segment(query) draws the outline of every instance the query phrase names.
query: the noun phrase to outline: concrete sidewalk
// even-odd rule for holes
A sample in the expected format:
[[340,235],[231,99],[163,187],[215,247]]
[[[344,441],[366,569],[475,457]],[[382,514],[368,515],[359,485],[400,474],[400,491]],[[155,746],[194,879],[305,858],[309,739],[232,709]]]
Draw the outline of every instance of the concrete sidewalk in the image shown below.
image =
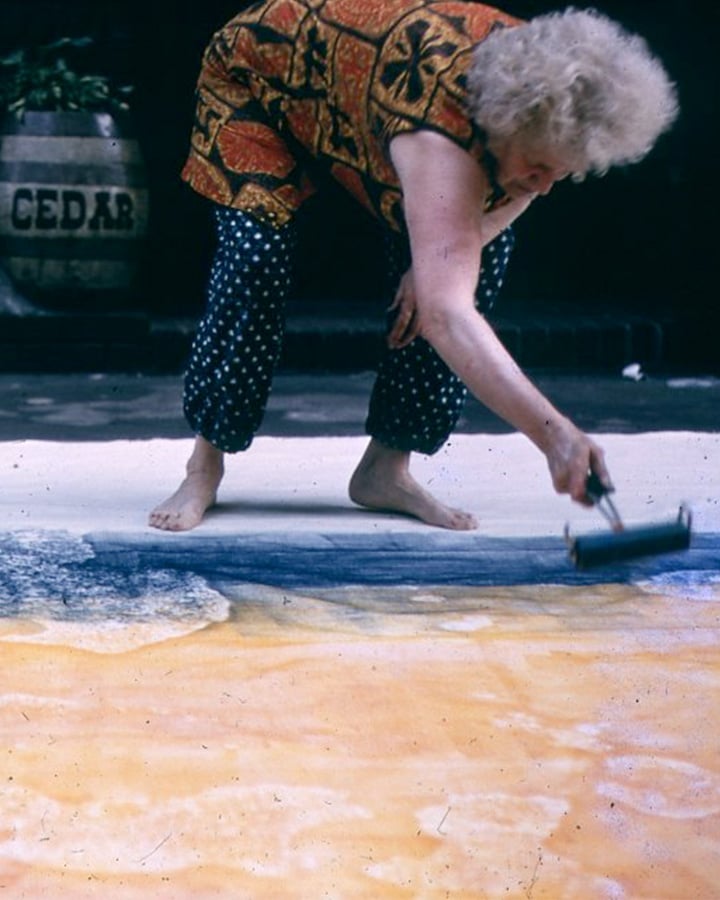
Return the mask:
[[[127,439],[186,438],[189,434],[181,409],[182,379],[176,375],[151,376],[114,373],[44,374],[0,374],[0,440],[98,441]],[[625,434],[658,431],[720,432],[720,378],[700,373],[695,377],[654,376],[633,382],[618,372],[610,374],[537,373],[533,379],[544,393],[585,431]],[[371,371],[340,374],[280,373],[274,378],[272,394],[260,435],[279,437],[362,436],[374,376]],[[458,426],[459,433],[507,434],[511,429],[470,396]]]
[[689,552],[613,565],[586,574],[573,570],[562,534],[567,523],[573,535],[607,528],[596,510],[585,510],[554,494],[540,453],[521,435],[458,435],[433,459],[418,457],[414,469],[417,479],[446,502],[473,512],[480,522],[477,532],[448,532],[404,517],[359,509],[347,498],[346,484],[366,442],[361,437],[258,438],[248,454],[230,463],[218,504],[198,530],[182,535],[161,533],[146,526],[147,510],[174,490],[191,447],[190,440],[113,441],[75,443],[16,441],[0,444],[0,464],[4,485],[0,508],[5,556],[0,570],[5,600],[22,599],[38,578],[55,600],[95,589],[99,568],[116,579],[151,578],[158,572],[296,588],[356,584],[448,584],[589,583],[630,580],[670,570],[720,571],[720,493],[718,486],[719,434],[661,432],[635,435],[601,435],[617,488],[616,502],[629,525],[673,521],[682,502],[693,510],[695,539]]
[[[180,430],[177,383],[98,379],[6,383],[0,412],[0,642],[3,658],[0,722],[8,748],[3,810],[7,836],[0,844],[0,884],[11,896],[191,900],[214,896],[298,900],[325,895],[364,897],[550,897],[719,898],[720,778],[718,759],[720,576],[720,432],[676,430],[686,389],[712,399],[717,388],[557,382],[553,390],[613,433],[599,433],[616,483],[618,506],[629,524],[672,520],[683,501],[694,510],[695,537],[689,551],[581,573],[573,570],[562,536],[566,522],[574,533],[607,528],[598,514],[553,493],[542,457],[526,439],[490,423],[483,411],[434,458],[416,458],[414,474],[443,499],[477,514],[478,532],[446,532],[411,520],[355,508],[346,496],[346,483],[364,446],[365,379],[340,392],[338,383],[278,385],[270,429],[241,458],[230,460],[219,503],[201,527],[185,535],[156,532],[146,525],[147,510],[175,488],[192,443]],[[642,399],[654,391],[671,405],[650,415]]]
[[[219,505],[195,533],[170,536],[146,527],[147,511],[177,487],[191,444],[181,410],[180,378],[115,375],[0,375],[0,466],[4,476],[0,507],[1,532],[6,533],[5,596],[24,594],[7,560],[31,567],[51,558],[68,575],[64,559],[103,558],[119,580],[133,569],[184,571],[211,578],[221,569],[230,580],[292,586],[353,583],[516,584],[538,582],[581,583],[598,579],[625,580],[673,568],[720,570],[719,380],[714,378],[629,380],[616,376],[542,375],[536,381],[555,403],[588,431],[600,435],[617,489],[617,504],[630,524],[671,522],[683,502],[693,509],[696,538],[691,552],[581,574],[570,566],[562,531],[568,522],[573,535],[606,528],[603,518],[554,495],[543,459],[533,446],[476,402],[469,401],[457,434],[434,459],[416,458],[414,470],[422,483],[450,504],[472,511],[481,523],[477,532],[455,533],[434,529],[408,519],[360,510],[349,501],[345,487],[364,446],[363,425],[373,376],[369,373],[327,376],[283,373],[277,377],[263,430],[248,453],[229,461]],[[75,573],[77,590],[91,589],[94,569],[81,566]],[[15,534],[35,535],[18,548]],[[81,544],[71,549],[68,534]]]

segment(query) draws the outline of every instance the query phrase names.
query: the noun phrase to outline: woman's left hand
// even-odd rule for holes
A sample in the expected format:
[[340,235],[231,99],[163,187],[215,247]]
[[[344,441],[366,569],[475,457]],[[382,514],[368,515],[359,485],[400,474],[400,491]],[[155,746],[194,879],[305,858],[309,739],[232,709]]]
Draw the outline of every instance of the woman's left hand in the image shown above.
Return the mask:
[[392,304],[387,311],[391,312],[396,311],[395,317],[387,338],[387,344],[392,349],[400,349],[410,344],[419,335],[419,327],[416,304],[416,299],[412,269],[408,269],[401,279]]
[[611,478],[606,465],[603,450],[589,437],[568,420],[561,416],[559,425],[549,429],[553,437],[544,448],[555,490],[562,494],[567,493],[575,501],[585,506],[593,506],[594,500],[587,494],[587,478],[590,473],[594,473],[607,490],[613,490]]

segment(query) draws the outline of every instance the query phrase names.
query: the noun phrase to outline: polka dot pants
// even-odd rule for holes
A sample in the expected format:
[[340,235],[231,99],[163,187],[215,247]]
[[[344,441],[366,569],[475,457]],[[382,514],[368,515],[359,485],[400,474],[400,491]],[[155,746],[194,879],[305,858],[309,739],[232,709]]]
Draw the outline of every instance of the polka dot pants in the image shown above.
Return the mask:
[[[261,424],[283,340],[285,303],[291,284],[296,235],[293,222],[275,229],[240,211],[218,206],[215,211],[218,242],[208,285],[208,305],[194,341],[185,380],[184,409],[192,430],[226,453],[247,450]],[[432,454],[444,444],[457,422],[466,397],[466,389],[426,341],[419,337],[406,348],[384,352],[371,398],[366,431],[388,447]],[[483,251],[481,278],[477,290],[478,306],[483,312],[492,308],[500,289],[513,244],[512,232],[507,230]],[[407,242],[393,235],[388,241],[388,289],[391,296],[410,261]]]
[[220,450],[234,452],[247,449],[261,424],[270,390],[273,373],[281,350],[284,331],[285,301],[290,288],[295,247],[295,227],[290,224],[277,229],[259,222],[241,211],[216,206],[217,246],[208,284],[206,312],[195,338],[185,379],[184,411],[191,428]]
[[[467,397],[467,389],[428,343],[417,337],[410,345],[398,350],[387,350],[380,364],[371,399],[366,431],[382,443],[396,449],[433,454],[444,444],[457,423]],[[476,294],[476,305],[484,314],[493,307],[501,288],[514,241],[513,231],[508,229],[483,249],[481,274]],[[396,238],[389,243],[388,254],[390,273],[394,284],[392,292],[409,265],[410,255],[406,242]]]

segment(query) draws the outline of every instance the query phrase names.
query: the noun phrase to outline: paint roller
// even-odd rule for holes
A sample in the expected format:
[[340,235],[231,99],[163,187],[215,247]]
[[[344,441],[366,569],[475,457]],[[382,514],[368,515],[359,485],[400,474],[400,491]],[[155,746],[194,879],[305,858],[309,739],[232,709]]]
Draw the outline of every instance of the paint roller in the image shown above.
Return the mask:
[[681,506],[676,520],[666,523],[635,527],[626,527],[609,495],[610,491],[603,485],[596,473],[592,472],[587,478],[586,493],[608,522],[611,529],[610,533],[600,533],[571,537],[567,525],[565,533],[571,559],[578,569],[586,569],[607,564],[621,562],[646,556],[652,556],[685,550],[690,546],[691,530],[691,513],[686,507]]

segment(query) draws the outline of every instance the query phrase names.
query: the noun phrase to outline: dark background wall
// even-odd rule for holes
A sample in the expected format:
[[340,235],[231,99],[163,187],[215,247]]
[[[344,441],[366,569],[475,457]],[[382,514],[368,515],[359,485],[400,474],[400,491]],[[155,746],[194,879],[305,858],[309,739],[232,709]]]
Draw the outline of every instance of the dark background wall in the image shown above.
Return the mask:
[[[717,12],[711,20],[704,4],[687,0],[600,0],[595,7],[645,36],[678,84],[682,113],[679,122],[643,163],[576,186],[564,183],[536,204],[518,225],[518,251],[505,292],[505,303],[539,299],[577,304],[600,303],[643,311],[663,310],[706,317],[709,325],[720,324],[715,283],[716,262],[714,213],[716,208],[718,115]],[[174,2],[127,0],[0,0],[0,53],[21,45],[68,36],[92,35],[95,39],[93,68],[111,73],[121,82],[134,84],[133,118],[149,170],[152,210],[151,233],[138,303],[158,314],[193,314],[199,311],[211,237],[206,205],[181,184],[177,176],[185,156],[193,105],[193,88],[202,51],[211,33],[239,9],[239,0],[178,0]],[[377,295],[380,247],[373,223],[338,191],[310,203],[303,216],[303,256],[298,285],[299,295],[329,300],[360,300]],[[507,0],[503,8],[524,18],[559,7],[539,0]]]

